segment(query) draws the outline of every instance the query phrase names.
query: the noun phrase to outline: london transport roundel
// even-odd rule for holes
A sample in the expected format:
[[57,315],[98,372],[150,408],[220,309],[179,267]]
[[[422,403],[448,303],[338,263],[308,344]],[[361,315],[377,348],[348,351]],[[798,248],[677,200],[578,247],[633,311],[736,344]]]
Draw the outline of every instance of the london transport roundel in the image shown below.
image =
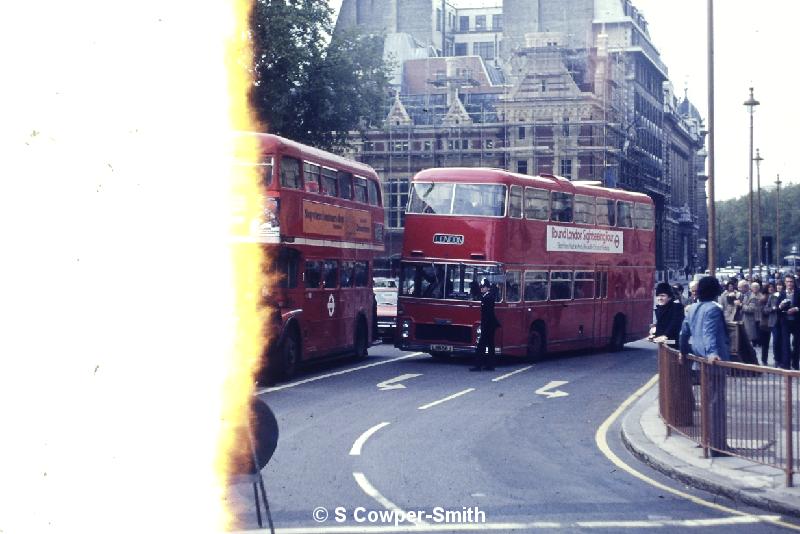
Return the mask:
[[335,309],[335,302],[334,295],[330,294],[329,297],[328,301],[327,306],[329,317],[332,317],[334,313]]

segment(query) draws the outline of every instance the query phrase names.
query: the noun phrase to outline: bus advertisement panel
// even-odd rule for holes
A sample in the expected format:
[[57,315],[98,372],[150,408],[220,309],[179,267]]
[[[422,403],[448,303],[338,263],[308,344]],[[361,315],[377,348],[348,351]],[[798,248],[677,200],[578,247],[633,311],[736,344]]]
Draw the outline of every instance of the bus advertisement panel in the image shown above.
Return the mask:
[[442,168],[422,171],[412,179],[401,261],[396,343],[400,349],[430,352],[434,357],[475,350],[480,332],[479,286],[485,279],[498,286],[496,312],[501,325],[496,334],[497,349],[503,354],[538,359],[547,352],[607,346],[620,351],[625,342],[646,336],[651,319],[655,261],[654,206],[647,195],[600,187],[596,182],[573,182],[553,175],[527,176],[494,169]]

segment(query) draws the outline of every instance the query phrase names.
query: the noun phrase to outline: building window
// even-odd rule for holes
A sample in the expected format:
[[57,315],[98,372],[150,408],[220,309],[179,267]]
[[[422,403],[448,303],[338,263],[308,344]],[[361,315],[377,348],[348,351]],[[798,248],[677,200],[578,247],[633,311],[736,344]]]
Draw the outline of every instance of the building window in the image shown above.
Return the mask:
[[484,15],[476,15],[475,20],[475,27],[476,31],[485,31],[486,29],[486,16]]
[[494,140],[492,139],[486,139],[484,143],[485,148],[490,150],[494,148]]
[[432,149],[432,141],[430,140],[424,140],[423,143],[423,150],[426,151],[431,151]]
[[459,31],[464,32],[468,32],[469,30],[469,17],[467,16],[460,16],[459,19]]
[[517,163],[517,173],[522,174],[527,174],[528,172],[528,164],[527,160],[518,160]]
[[473,55],[477,55],[481,57],[485,60],[490,60],[494,59],[494,43],[490,41],[491,42],[473,42]]
[[387,225],[390,228],[404,228],[404,218],[406,206],[408,202],[409,178],[399,178],[397,179],[391,179],[385,186],[386,195],[385,196],[386,200],[385,204],[388,218]]
[[525,139],[526,135],[526,131],[525,127],[521,126],[518,129],[518,139],[523,140]]
[[455,43],[454,48],[454,55],[457,56],[466,56],[468,52],[468,50],[467,43]]
[[540,84],[540,92],[546,92],[546,81],[545,79],[541,79]]
[[461,143],[461,147],[464,151],[465,150],[469,149],[469,140],[467,139],[462,139]]
[[562,135],[566,137],[570,136],[570,130],[569,117],[563,117],[562,124]]
[[560,159],[560,175],[566,178],[571,178],[572,174],[572,159]]
[[492,16],[492,29],[495,31],[501,31],[502,29],[502,14],[495,14],[493,15]]
[[442,29],[442,13],[441,9],[437,9],[436,12],[436,31],[441,31]]

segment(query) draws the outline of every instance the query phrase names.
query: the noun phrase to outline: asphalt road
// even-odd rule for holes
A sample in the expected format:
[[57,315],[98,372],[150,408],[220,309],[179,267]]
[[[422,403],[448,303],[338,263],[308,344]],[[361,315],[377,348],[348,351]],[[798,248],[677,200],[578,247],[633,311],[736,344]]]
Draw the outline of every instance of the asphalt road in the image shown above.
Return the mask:
[[[367,360],[337,362],[308,370],[291,383],[281,384],[260,393],[279,419],[280,439],[274,456],[263,472],[277,531],[298,532],[497,531],[629,532],[650,529],[696,531],[775,532],[786,529],[767,519],[776,516],[704,492],[692,490],[653,471],[630,455],[619,439],[619,418],[603,433],[609,450],[597,446],[598,429],[620,405],[656,374],[655,346],[642,342],[627,345],[622,353],[586,353],[561,356],[532,365],[507,360],[493,372],[470,373],[468,359],[437,361],[424,354],[403,353],[385,344],[373,347]],[[237,531],[257,528],[252,488],[243,483],[232,488],[230,500],[237,518]],[[722,510],[670,494],[641,480],[608,459],[610,453],[618,455],[625,464],[659,482],[736,511]],[[395,528],[393,517],[412,510],[423,511],[421,519],[402,522]]]

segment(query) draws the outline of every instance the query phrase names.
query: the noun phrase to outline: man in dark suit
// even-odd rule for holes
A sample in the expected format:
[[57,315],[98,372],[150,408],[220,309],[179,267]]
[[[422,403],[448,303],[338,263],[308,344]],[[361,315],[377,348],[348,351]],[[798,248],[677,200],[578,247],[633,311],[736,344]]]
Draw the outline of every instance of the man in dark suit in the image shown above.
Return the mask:
[[776,362],[781,368],[798,370],[800,362],[800,291],[796,287],[795,277],[788,275],[784,278],[785,288],[778,300],[778,314],[782,336],[780,357],[776,356]]
[[[481,332],[474,360],[474,366],[468,370],[473,371],[480,371],[482,365],[487,370],[494,370],[497,360],[495,349],[495,330],[500,324],[495,314],[495,304],[497,293],[497,287],[492,285],[487,279],[484,279],[481,288]],[[488,360],[485,356],[485,352],[488,347]]]

